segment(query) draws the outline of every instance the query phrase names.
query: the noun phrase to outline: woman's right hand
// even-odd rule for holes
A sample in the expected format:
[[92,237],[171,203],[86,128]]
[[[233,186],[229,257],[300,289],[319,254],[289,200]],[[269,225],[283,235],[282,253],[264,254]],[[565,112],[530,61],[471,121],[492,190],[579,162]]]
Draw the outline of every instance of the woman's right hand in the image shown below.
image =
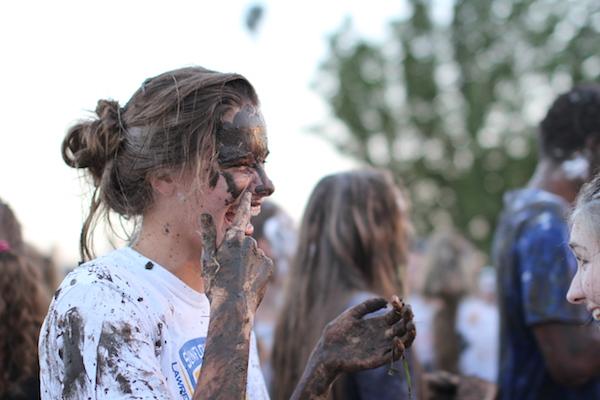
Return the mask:
[[253,315],[262,300],[273,269],[273,263],[257,245],[256,241],[251,236],[246,236],[245,231],[251,217],[251,192],[244,192],[242,196],[231,227],[226,231],[223,242],[217,247],[216,240],[216,227],[210,214],[202,214],[200,221],[202,232],[203,251],[202,258],[202,275],[204,283],[205,292],[212,306],[214,302],[220,303],[229,299],[241,300],[246,302],[249,312]]
[[226,231],[222,243],[217,247],[216,227],[210,214],[202,214],[200,220],[203,246],[202,263],[202,276],[204,284],[204,290],[210,302],[210,318],[202,367],[193,399],[246,399],[247,377],[251,334],[254,316],[265,292],[272,270],[272,261],[258,248],[255,240],[245,234],[250,218],[251,193],[246,192],[242,196],[231,227]]

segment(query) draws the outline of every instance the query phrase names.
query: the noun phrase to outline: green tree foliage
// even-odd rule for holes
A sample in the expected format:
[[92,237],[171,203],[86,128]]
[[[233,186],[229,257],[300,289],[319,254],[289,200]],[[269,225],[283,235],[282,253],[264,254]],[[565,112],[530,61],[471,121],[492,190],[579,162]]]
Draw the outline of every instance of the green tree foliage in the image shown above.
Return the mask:
[[536,126],[553,98],[579,81],[597,80],[600,75],[600,1],[596,0],[468,0],[444,1],[406,0],[409,12],[390,23],[386,39],[378,43],[361,38],[349,19],[330,37],[328,58],[321,64],[314,86],[329,103],[342,132],[330,123],[316,128],[343,152],[373,165],[387,167],[399,177],[411,195],[413,218],[418,231],[423,235],[438,226],[452,223],[484,249],[488,249],[495,222],[502,205],[502,193],[526,183],[536,165]]

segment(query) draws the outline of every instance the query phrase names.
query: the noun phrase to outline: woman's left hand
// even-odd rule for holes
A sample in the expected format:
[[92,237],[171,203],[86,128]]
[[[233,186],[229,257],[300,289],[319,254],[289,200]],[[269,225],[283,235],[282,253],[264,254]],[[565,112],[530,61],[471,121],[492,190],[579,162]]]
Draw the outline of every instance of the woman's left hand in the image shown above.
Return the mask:
[[365,318],[368,314],[376,311],[386,306],[387,302],[384,298],[370,299],[344,312],[326,326],[319,342],[318,349],[322,353],[321,360],[327,368],[337,372],[351,372],[378,367],[386,363],[398,360],[412,343],[416,335],[416,329],[413,322],[413,314],[410,307],[399,300],[397,296],[393,296],[391,302],[392,310],[381,316]]

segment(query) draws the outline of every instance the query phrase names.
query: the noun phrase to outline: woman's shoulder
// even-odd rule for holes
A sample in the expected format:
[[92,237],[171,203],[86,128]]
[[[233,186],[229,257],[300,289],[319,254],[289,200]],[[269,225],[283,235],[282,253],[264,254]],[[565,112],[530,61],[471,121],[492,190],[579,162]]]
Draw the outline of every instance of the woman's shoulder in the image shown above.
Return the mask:
[[153,309],[144,298],[143,288],[131,270],[126,264],[131,261],[124,257],[119,249],[106,255],[81,264],[67,275],[57,290],[50,305],[43,330],[48,332],[42,332],[42,339],[50,334],[53,329],[62,329],[66,326],[84,327],[91,332],[100,331],[105,323],[119,323],[135,321],[135,326],[142,326],[148,332],[152,331],[151,327],[160,319],[159,311]]
[[67,274],[54,295],[53,304],[56,306],[68,300],[68,304],[91,299],[96,302],[105,301],[109,302],[126,300],[137,297],[140,293],[139,282],[135,277],[134,270],[136,260],[128,254],[127,247],[113,251],[105,255],[81,264]]

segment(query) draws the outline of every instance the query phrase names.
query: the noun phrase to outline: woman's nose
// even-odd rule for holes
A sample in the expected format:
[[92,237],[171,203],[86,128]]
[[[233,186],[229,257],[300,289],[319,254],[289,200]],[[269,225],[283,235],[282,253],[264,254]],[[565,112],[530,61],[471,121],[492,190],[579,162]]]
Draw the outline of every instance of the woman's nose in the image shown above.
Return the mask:
[[585,295],[582,289],[580,280],[579,273],[578,271],[571,282],[569,289],[567,293],[567,299],[570,303],[577,304],[581,304],[585,302]]
[[255,188],[255,193],[261,197],[265,197],[269,196],[273,193],[275,189],[273,184],[267,175],[263,167],[259,166],[257,169],[258,176],[258,180],[257,184]]

